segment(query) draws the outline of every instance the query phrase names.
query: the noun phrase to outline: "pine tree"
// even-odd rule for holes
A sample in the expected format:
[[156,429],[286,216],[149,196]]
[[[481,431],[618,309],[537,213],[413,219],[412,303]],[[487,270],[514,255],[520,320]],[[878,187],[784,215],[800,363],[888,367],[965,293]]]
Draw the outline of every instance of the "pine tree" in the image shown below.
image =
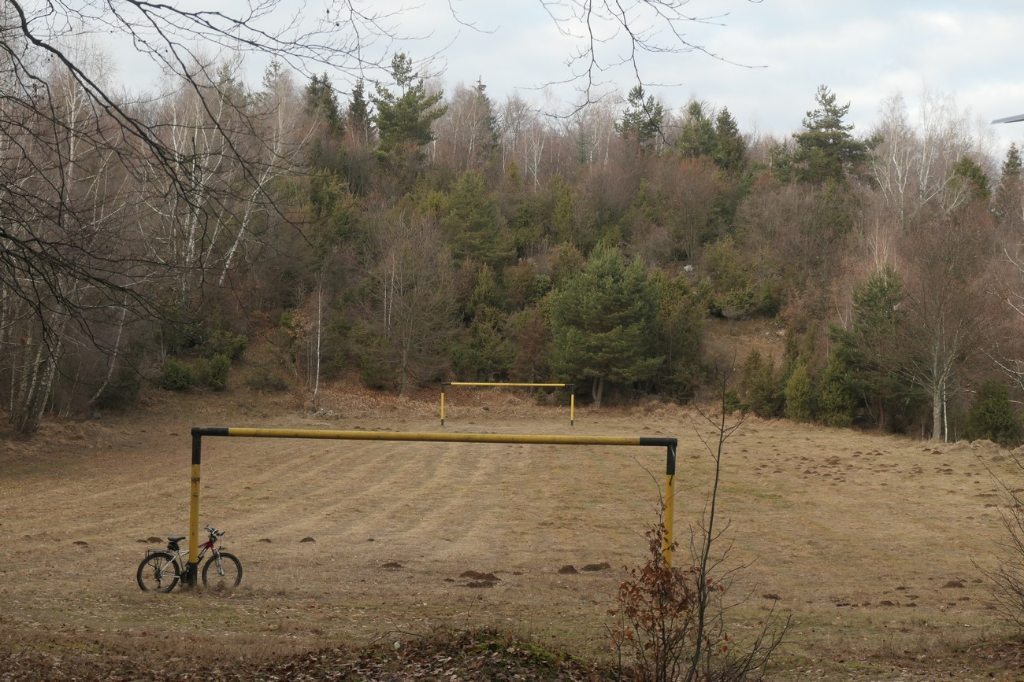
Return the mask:
[[662,104],[655,102],[654,97],[650,96],[645,97],[645,92],[642,86],[638,85],[632,88],[628,96],[628,102],[629,106],[623,114],[622,120],[615,125],[616,131],[625,137],[630,137],[637,140],[641,149],[647,148],[654,139],[661,133],[664,117],[664,109]]
[[433,140],[432,124],[445,113],[446,107],[438,106],[442,93],[427,94],[424,80],[414,72],[411,59],[403,53],[397,53],[392,59],[392,76],[399,93],[395,94],[379,83],[375,85],[376,93],[370,97],[377,110],[375,119],[379,137],[378,154],[384,157],[410,149],[416,151]]
[[987,203],[992,194],[988,178],[981,166],[971,158],[964,156],[954,165],[953,176],[963,184],[970,192],[973,200]]
[[818,89],[815,98],[819,108],[808,112],[803,122],[804,131],[794,134],[797,148],[794,158],[798,168],[797,175],[799,180],[812,183],[843,182],[849,175],[858,173],[868,160],[869,152],[877,142],[873,140],[857,140],[851,133],[854,126],[843,121],[850,108],[850,102],[840,106],[836,102],[836,95],[822,84]]

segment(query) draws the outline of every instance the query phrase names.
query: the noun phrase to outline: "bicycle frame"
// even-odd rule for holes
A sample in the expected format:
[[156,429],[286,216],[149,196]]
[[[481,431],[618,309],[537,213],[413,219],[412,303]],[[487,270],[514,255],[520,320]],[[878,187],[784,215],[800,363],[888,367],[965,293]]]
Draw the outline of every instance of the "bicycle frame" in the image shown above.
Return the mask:
[[[157,553],[171,553],[179,563],[180,570],[183,576],[184,569],[189,551],[187,548],[183,549],[179,548],[175,550],[171,549],[170,542],[167,548],[158,550],[156,549],[147,549],[146,554],[147,557]],[[199,545],[199,552],[198,557],[201,562],[207,552],[211,550],[215,559],[219,559],[220,552],[216,545],[216,537],[211,537]],[[218,561],[218,570],[220,573],[220,562]]]
[[[179,548],[175,550],[169,547],[162,549],[146,549],[146,556],[150,556],[159,553],[171,553],[177,561],[188,555],[188,549],[183,549]],[[215,540],[209,540],[199,545],[200,550],[199,555],[200,560],[204,557],[207,551],[212,549],[215,555],[219,554],[219,550],[215,547]],[[184,561],[180,564],[184,567]]]

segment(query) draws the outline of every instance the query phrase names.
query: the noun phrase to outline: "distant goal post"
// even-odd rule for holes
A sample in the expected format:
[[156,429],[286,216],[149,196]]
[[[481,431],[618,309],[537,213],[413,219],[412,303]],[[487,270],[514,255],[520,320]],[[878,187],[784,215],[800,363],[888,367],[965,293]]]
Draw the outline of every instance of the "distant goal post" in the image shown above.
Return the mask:
[[575,384],[569,383],[541,383],[519,382],[441,382],[440,410],[440,422],[443,427],[445,423],[445,387],[451,386],[468,387],[528,387],[551,388],[565,388],[569,391],[570,397],[570,426],[574,426],[575,390]]

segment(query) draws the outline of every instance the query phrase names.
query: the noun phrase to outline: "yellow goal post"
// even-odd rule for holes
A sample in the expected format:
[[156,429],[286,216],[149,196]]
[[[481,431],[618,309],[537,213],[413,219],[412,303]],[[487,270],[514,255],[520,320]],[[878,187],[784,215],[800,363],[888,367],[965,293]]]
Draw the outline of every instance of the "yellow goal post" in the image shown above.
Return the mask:
[[570,426],[574,426],[575,390],[575,384],[569,383],[539,383],[517,382],[442,382],[441,386],[440,407],[440,419],[441,426],[445,426],[445,386],[473,387],[537,387],[564,388],[568,389],[570,396]]
[[317,439],[438,442],[506,444],[593,445],[659,447],[666,447],[666,482],[664,494],[664,525],[665,531],[663,554],[670,567],[672,556],[674,505],[674,482],[676,467],[676,453],[678,442],[676,438],[635,436],[631,437],[545,435],[512,435],[460,433],[394,432],[252,428],[192,427],[192,443],[189,540],[189,553],[181,583],[188,587],[196,587],[198,575],[198,552],[201,479],[202,439],[208,437],[290,438]]

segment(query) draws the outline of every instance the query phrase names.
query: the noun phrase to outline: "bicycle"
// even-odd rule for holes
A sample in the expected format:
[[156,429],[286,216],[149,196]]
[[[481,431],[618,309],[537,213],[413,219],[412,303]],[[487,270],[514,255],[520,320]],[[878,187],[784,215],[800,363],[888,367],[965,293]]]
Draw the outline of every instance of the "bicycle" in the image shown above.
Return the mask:
[[[146,556],[140,564],[137,571],[137,583],[142,590],[170,593],[182,578],[184,560],[188,554],[188,550],[180,548],[179,543],[188,536],[168,536],[168,543],[165,550],[147,550]],[[213,552],[202,568],[202,581],[205,589],[224,590],[232,589],[240,584],[243,572],[241,563],[233,554],[219,550],[215,542],[226,533],[206,525],[205,529],[208,533],[208,540],[200,545],[197,566],[209,550]]]

